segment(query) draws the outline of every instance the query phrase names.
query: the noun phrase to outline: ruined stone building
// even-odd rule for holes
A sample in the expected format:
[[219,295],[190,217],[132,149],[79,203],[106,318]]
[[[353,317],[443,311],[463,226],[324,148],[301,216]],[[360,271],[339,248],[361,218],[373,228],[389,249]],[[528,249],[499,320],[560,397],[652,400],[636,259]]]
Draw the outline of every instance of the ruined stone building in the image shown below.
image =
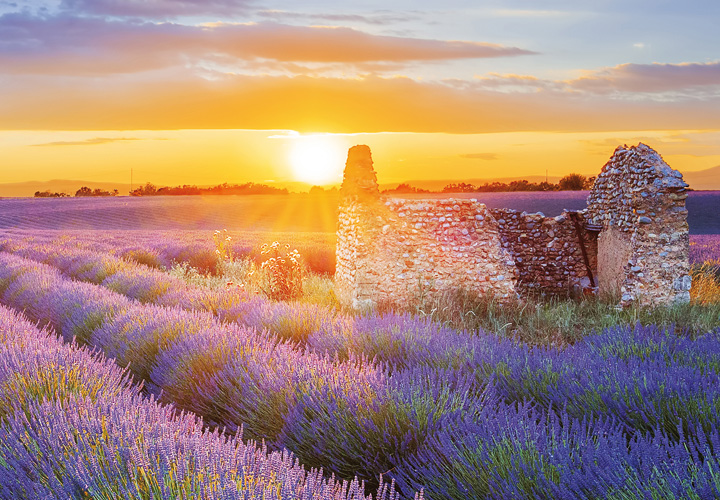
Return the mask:
[[641,143],[632,147],[618,147],[597,178],[588,199],[588,209],[549,217],[506,209],[489,209],[477,199],[408,199],[380,196],[369,146],[355,146],[349,150],[341,193],[337,235],[336,292],[341,303],[357,309],[385,304],[406,304],[425,295],[438,296],[459,289],[508,300],[533,294],[566,295],[572,290],[584,290],[615,298],[622,304],[658,305],[689,301],[690,281],[688,255],[688,233],[685,184],[680,173],[670,168],[653,149]]

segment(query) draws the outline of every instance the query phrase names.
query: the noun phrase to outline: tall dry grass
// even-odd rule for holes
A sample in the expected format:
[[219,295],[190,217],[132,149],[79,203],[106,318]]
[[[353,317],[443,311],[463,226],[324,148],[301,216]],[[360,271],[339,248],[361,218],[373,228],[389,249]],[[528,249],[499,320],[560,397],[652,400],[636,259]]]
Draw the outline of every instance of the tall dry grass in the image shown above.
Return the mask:
[[699,304],[716,304],[720,303],[720,259],[715,259],[706,261],[701,265],[693,267],[691,271],[692,281],[692,287],[690,291],[691,297],[691,302]]

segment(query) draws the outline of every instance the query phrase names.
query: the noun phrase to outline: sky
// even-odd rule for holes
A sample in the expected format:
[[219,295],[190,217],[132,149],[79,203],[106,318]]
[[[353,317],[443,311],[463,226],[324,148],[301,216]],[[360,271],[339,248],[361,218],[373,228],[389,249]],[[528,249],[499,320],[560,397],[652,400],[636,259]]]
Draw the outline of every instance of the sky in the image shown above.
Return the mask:
[[150,182],[160,185],[238,183],[242,182],[332,184],[340,181],[347,148],[363,143],[371,147],[379,183],[435,179],[457,180],[539,176],[560,177],[572,172],[595,176],[617,145],[644,142],[655,148],[672,167],[687,173],[720,166],[720,3],[716,0],[556,0],[444,0],[369,0],[361,3],[324,0],[0,0],[0,183],[62,179],[128,183],[131,175],[135,184]]

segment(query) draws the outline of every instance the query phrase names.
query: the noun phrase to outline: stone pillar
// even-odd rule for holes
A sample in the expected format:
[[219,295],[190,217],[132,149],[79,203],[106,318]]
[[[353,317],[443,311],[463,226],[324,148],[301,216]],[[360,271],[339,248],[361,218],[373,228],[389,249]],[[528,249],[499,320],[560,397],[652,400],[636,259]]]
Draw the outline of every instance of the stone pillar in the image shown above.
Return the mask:
[[335,292],[340,303],[355,310],[375,306],[372,296],[372,281],[367,275],[370,250],[368,244],[368,233],[365,223],[371,212],[379,207],[380,194],[370,149],[367,145],[356,145],[349,149],[340,192],[341,196],[338,217],[336,254]]
[[[377,201],[380,196],[376,175],[373,164],[370,148],[366,145],[356,145],[349,149],[343,177],[343,181],[340,192],[342,197],[367,202]],[[344,200],[341,203],[348,201]]]

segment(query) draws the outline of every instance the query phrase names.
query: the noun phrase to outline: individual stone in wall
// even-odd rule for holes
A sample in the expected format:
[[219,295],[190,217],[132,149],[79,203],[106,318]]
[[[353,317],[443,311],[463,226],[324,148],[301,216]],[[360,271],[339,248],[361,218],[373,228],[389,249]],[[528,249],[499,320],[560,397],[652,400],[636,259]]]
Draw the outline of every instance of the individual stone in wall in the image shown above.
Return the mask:
[[342,196],[349,197],[356,197],[360,200],[377,200],[380,196],[379,188],[373,164],[370,148],[366,145],[356,145],[349,149],[345,167],[343,181],[340,192]]

